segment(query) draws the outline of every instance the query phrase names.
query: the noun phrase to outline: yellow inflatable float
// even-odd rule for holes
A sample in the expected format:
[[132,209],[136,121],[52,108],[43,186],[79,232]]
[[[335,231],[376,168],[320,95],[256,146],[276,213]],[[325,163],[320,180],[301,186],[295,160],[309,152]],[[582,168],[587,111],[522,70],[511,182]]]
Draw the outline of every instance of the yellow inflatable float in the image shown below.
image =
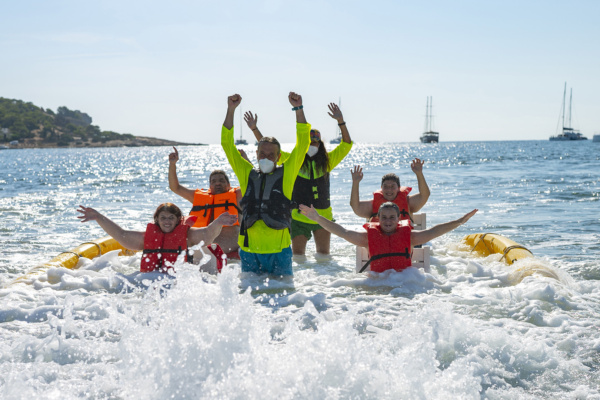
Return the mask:
[[18,283],[26,283],[34,276],[42,273],[53,267],[62,267],[70,269],[74,269],[77,265],[81,257],[92,259],[113,250],[122,250],[119,254],[128,256],[132,255],[136,252],[123,247],[114,239],[108,236],[90,242],[86,242],[75,248],[69,251],[61,253],[49,261],[33,268],[25,274],[6,285],[6,287]]
[[470,246],[472,252],[475,252],[485,257],[491,254],[502,254],[502,258],[508,265],[512,265],[516,261],[524,258],[533,257],[533,254],[525,247],[507,238],[500,235],[489,233],[479,233],[466,236],[463,240],[463,242]]

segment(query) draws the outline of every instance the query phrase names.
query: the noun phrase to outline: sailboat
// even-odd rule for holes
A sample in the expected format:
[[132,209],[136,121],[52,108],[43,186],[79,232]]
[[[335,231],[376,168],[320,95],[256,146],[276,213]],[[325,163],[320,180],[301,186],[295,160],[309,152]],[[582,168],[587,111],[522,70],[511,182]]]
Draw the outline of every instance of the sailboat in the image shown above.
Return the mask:
[[552,136],[548,139],[551,141],[563,141],[584,140],[588,139],[580,133],[579,130],[576,130],[571,127],[572,96],[572,87],[570,93],[570,100],[568,118],[568,126],[565,125],[565,120],[566,88],[567,84],[565,84],[563,96],[562,113],[562,133],[555,136]]
[[425,132],[421,135],[420,140],[423,143],[439,143],[439,132],[433,131],[433,125],[432,104],[432,96],[428,96],[427,99],[426,111],[425,124]]
[[[335,138],[330,140],[330,144],[340,144],[342,140],[341,128],[338,126],[337,134]],[[341,107],[341,97],[339,100],[338,107]]]
[[243,124],[243,112],[241,108],[240,106],[240,138],[235,140],[235,145],[246,145],[248,144],[246,140],[242,138]]

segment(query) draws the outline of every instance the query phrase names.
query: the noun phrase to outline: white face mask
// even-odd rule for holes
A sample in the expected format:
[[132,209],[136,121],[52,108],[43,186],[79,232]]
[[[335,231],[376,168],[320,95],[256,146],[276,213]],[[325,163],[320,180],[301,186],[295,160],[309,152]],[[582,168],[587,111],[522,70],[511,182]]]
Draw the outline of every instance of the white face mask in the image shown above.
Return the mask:
[[259,168],[263,173],[268,173],[272,172],[275,166],[274,162],[266,158],[258,160]]
[[318,146],[314,146],[310,145],[308,150],[307,153],[308,156],[311,157],[312,157],[317,154],[319,148]]

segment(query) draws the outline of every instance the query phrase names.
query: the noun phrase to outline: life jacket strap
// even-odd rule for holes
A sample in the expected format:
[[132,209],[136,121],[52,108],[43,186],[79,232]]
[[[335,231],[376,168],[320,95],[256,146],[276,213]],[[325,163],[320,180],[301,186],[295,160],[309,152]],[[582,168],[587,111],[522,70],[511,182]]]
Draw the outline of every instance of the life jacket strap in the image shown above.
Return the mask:
[[366,270],[372,261],[378,260],[383,258],[392,257],[400,257],[411,258],[411,254],[409,253],[408,248],[405,248],[405,252],[401,253],[387,253],[376,255],[371,257],[364,266],[360,269],[359,273],[361,273]]

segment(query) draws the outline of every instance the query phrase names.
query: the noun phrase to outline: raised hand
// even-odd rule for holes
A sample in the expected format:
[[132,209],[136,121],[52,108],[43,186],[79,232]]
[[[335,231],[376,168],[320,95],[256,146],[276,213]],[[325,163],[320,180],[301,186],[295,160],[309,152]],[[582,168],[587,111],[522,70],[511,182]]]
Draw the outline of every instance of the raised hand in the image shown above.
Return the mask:
[[92,208],[85,207],[81,205],[80,204],[80,208],[75,210],[83,215],[77,216],[78,219],[81,219],[81,222],[85,222],[89,221],[98,220],[102,215],[94,209]]
[[258,120],[258,115],[253,115],[252,111],[247,111],[244,115],[244,119],[250,129],[252,130],[256,129]]
[[466,223],[470,218],[478,212],[478,209],[475,209],[470,212],[466,214],[457,221],[459,221],[461,225]]
[[319,215],[312,205],[309,207],[305,205],[301,204],[300,203],[299,208],[300,212],[308,218],[316,222]]
[[179,157],[177,149],[173,146],[173,148],[174,152],[170,153],[169,156],[169,162],[172,163],[177,163],[175,162],[179,161]]
[[238,107],[242,100],[242,98],[239,94],[235,94],[228,97],[228,108],[230,109],[234,109]]
[[213,222],[217,222],[215,223],[226,226],[230,226],[234,224],[237,220],[238,219],[237,215],[233,215],[228,212],[224,212],[216,218]]
[[362,168],[359,166],[361,165],[355,165],[353,169],[351,169],[352,180],[357,183],[361,181],[363,177],[363,175]]
[[302,106],[302,97],[298,94],[294,92],[290,92],[288,98],[290,102],[290,103],[293,107],[297,107]]
[[244,150],[239,148],[238,149],[239,152],[242,157],[243,158],[250,163],[251,163],[251,162],[248,156]]
[[340,123],[344,121],[342,113],[338,106],[334,103],[330,103],[328,106],[329,110],[328,115],[334,119],[335,119]]
[[416,158],[412,161],[411,165],[411,169],[413,172],[414,173],[419,173],[423,171],[423,166],[425,161],[417,158]]

